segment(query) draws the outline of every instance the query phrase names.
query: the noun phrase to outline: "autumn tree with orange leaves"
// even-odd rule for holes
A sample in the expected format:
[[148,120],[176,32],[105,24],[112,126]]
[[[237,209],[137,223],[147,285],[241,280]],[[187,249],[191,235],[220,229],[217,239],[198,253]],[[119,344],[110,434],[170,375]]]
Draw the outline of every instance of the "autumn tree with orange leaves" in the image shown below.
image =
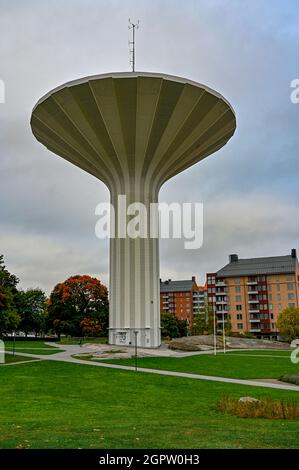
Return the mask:
[[58,336],[65,334],[73,336],[81,336],[87,333],[106,335],[108,328],[108,292],[106,286],[102,284],[100,280],[87,275],[77,275],[71,277],[65,281],[56,285],[50,296],[48,308],[47,325],[49,330],[53,330]]

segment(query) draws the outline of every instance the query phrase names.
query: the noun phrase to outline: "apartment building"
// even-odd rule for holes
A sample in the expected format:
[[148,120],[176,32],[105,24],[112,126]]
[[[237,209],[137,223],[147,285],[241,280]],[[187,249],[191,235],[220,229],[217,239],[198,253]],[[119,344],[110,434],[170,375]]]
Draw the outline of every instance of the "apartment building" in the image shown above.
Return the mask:
[[207,290],[206,286],[201,286],[197,285],[195,276],[192,276],[191,280],[185,280],[173,281],[169,279],[163,282],[160,278],[160,308],[161,312],[165,312],[172,313],[177,319],[186,321],[191,327],[193,316],[202,312],[207,301]]
[[296,250],[292,249],[290,255],[247,259],[240,259],[236,253],[229,256],[229,263],[217,272],[207,274],[208,303],[210,308],[216,315],[218,328],[222,327],[223,322],[230,321],[233,332],[250,332],[261,338],[276,338],[280,335],[277,326],[277,320],[281,311],[288,307],[299,307],[298,285],[299,277],[299,268]]

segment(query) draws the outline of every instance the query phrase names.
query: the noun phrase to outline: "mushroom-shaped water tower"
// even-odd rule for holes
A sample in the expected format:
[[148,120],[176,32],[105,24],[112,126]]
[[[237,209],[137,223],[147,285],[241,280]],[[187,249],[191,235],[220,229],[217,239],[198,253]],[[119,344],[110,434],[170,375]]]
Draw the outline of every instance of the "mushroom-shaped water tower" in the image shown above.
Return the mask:
[[[143,203],[147,209],[151,203],[157,203],[159,190],[165,181],[223,147],[233,134],[236,126],[235,114],[231,106],[220,94],[201,84],[182,78],[156,73],[128,72],[92,76],[70,82],[55,89],[39,100],[32,113],[31,124],[34,136],[50,150],[104,182],[109,189],[117,223],[118,195],[125,195],[127,206],[134,202]],[[110,273],[109,344],[135,344],[136,337],[139,346],[152,348],[160,346],[159,240],[154,237],[139,237],[119,236],[115,226],[116,237],[110,239]]]

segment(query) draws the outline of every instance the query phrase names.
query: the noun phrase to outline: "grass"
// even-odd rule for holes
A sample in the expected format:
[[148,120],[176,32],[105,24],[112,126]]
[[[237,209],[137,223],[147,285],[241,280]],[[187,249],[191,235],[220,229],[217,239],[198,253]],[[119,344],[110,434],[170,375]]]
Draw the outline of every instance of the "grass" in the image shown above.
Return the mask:
[[[15,352],[32,354],[45,355],[55,354],[62,351],[62,349],[52,346],[48,345],[43,342],[35,341],[15,341]],[[12,352],[14,347],[12,341],[5,341],[5,349],[10,352]]]
[[[5,354],[5,364],[18,363],[22,361],[32,361],[32,358],[23,356],[14,356],[11,354]],[[2,365],[4,364],[0,364],[0,368]]]
[[291,349],[287,350],[264,350],[256,349],[258,350],[251,349],[253,350],[228,351],[227,354],[232,355],[244,355],[248,356],[253,355],[266,355],[280,357],[280,356],[287,357],[289,358],[292,351]]
[[268,398],[253,402],[247,401],[241,401],[235,398],[232,398],[228,396],[224,396],[219,401],[217,405],[218,410],[238,416],[242,418],[255,418],[278,419],[299,420],[299,403],[293,400],[287,400],[283,399],[279,400],[273,400],[272,398]]
[[[200,374],[223,377],[246,379],[263,379],[279,378],[281,375],[299,373],[299,364],[293,364],[287,355],[280,357],[280,353],[275,353],[275,357],[270,357],[267,351],[254,351],[252,356],[248,354],[234,353],[229,353],[225,354],[219,353],[215,357],[213,354],[205,355],[197,355],[179,358],[173,357],[154,357],[138,358],[138,366],[144,368],[150,368]],[[133,357],[128,359],[120,359],[98,360],[101,362],[134,366],[135,360]]]
[[244,386],[147,374],[53,361],[44,361],[0,369],[0,424],[1,448],[164,448],[298,448],[299,423],[291,420],[245,419],[230,415],[217,410],[217,404],[223,395],[228,395],[234,398],[250,395],[259,399],[265,399],[270,396],[273,400],[290,399],[299,403],[299,393],[295,392]]
[[90,344],[107,344],[108,342],[107,337],[89,338],[87,337],[81,340],[80,338],[74,338],[66,337],[62,337],[59,343],[59,344],[64,345],[69,345]]

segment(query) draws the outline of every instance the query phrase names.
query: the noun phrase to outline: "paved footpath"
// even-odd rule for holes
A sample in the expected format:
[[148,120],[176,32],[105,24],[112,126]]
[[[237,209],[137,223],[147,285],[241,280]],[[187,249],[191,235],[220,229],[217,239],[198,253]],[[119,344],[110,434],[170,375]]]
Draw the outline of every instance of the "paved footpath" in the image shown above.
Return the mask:
[[[217,382],[236,384],[250,386],[268,388],[291,391],[295,391],[299,392],[299,386],[293,385],[264,382],[252,380],[237,379],[222,377],[197,374],[185,373],[173,371],[142,368],[138,367],[138,372],[161,375],[179,377]],[[83,354],[84,349],[75,345],[57,345],[60,349],[64,348],[63,352],[50,355],[40,355],[25,353],[14,353],[17,355],[25,356],[43,360],[60,361],[88,366],[99,367],[132,371],[135,371],[135,367],[112,364],[82,360],[71,357],[74,354]],[[88,352],[92,352],[91,348]]]

